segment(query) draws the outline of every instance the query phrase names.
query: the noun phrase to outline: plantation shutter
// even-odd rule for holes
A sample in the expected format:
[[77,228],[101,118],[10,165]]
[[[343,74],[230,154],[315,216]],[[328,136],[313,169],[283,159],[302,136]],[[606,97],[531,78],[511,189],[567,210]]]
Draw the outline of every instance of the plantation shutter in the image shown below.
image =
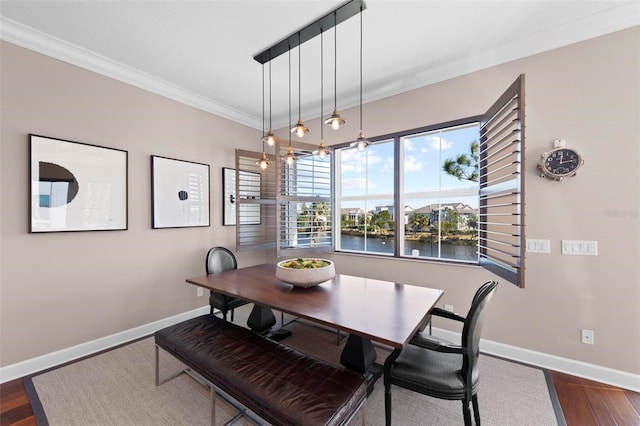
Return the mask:
[[276,247],[276,198],[275,159],[273,155],[267,156],[271,164],[265,171],[256,164],[256,160],[260,158],[261,153],[240,150],[236,150],[235,178],[236,186],[236,251],[271,249]]
[[[278,161],[277,165],[278,175],[277,202],[278,206],[277,227],[278,232],[277,256],[296,256],[302,249],[306,252],[320,252],[332,250],[332,184],[331,179],[332,155],[321,158],[314,153],[317,146],[292,140],[292,148],[297,160],[289,166],[283,161]],[[287,152],[289,143],[281,142],[277,149],[282,159]]]
[[519,287],[524,287],[524,240],[524,159],[525,122],[524,99],[524,75],[520,75],[516,80],[480,120],[479,173],[480,184],[479,242],[480,265]]

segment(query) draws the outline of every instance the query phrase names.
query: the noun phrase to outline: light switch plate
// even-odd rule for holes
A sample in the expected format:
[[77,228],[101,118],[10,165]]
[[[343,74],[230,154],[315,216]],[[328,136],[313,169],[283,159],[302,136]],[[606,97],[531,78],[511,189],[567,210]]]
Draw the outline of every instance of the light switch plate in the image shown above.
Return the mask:
[[551,252],[550,247],[550,240],[540,239],[530,239],[526,238],[526,251],[530,253],[543,253],[548,254]]
[[597,256],[598,252],[597,245],[597,241],[583,240],[562,240],[562,255],[586,255]]

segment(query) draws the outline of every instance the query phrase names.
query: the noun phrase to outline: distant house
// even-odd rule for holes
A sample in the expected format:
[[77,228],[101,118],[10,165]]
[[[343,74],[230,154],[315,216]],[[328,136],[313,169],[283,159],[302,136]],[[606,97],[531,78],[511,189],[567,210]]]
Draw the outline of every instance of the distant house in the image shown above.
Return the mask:
[[423,214],[428,216],[431,225],[436,226],[440,221],[444,219],[447,210],[454,210],[458,215],[457,230],[469,230],[473,228],[469,226],[470,218],[477,216],[477,209],[463,203],[444,203],[442,204],[430,204],[413,210],[413,214]]
[[341,219],[349,221],[353,221],[355,225],[359,225],[360,219],[364,217],[364,213],[363,209],[359,208],[342,208],[340,211]]

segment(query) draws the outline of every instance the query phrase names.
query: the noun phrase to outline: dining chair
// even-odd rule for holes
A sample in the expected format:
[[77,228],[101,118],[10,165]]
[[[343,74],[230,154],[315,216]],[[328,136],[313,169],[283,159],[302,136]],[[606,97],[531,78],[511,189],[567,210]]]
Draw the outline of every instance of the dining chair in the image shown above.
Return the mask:
[[[231,251],[223,247],[213,247],[208,252],[206,258],[206,271],[207,275],[221,272],[232,269],[237,269],[237,262],[235,257]],[[210,296],[209,301],[211,309],[209,314],[213,314],[214,309],[218,309],[222,312],[223,318],[226,322],[228,312],[231,311],[231,320],[233,323],[234,317],[234,309],[249,303],[248,301],[232,297],[212,291],[210,291]]]
[[449,400],[461,400],[465,425],[471,425],[471,414],[469,404],[473,405],[475,423],[480,426],[480,417],[477,394],[479,383],[478,361],[480,352],[479,343],[484,321],[482,312],[493,295],[498,284],[496,281],[488,281],[477,290],[466,318],[446,310],[434,308],[432,315],[464,323],[460,345],[427,334],[417,333],[402,350],[397,349],[387,358],[384,368],[385,402],[385,417],[387,426],[391,425],[391,384],[432,397]]

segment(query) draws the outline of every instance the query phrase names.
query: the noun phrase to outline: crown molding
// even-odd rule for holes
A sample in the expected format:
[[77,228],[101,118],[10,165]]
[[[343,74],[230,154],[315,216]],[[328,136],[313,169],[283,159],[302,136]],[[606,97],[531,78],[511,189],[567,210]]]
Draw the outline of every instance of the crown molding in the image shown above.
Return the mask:
[[0,39],[19,46],[122,82],[230,120],[255,129],[261,129],[262,123],[260,119],[168,82],[118,62],[29,27],[0,16]]

